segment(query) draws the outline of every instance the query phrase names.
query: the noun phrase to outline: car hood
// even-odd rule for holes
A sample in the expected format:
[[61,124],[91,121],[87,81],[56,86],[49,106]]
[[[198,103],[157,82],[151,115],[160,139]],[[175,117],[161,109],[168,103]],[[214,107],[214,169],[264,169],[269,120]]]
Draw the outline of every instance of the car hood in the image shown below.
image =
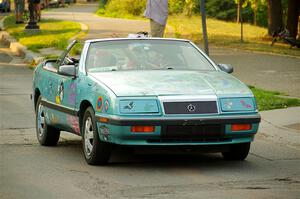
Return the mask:
[[248,87],[232,76],[221,71],[211,71],[207,72],[191,71],[177,71],[168,70],[164,71],[117,71],[111,72],[91,73],[89,74],[101,84],[103,84],[109,88],[118,96],[155,96],[178,95],[252,95],[252,94]]

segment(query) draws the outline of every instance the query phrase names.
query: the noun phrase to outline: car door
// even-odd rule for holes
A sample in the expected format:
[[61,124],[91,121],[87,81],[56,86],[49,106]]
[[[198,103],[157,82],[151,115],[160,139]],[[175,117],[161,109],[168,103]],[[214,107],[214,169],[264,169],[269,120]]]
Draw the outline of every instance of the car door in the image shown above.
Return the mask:
[[[52,91],[51,92],[54,97],[52,97],[52,102],[55,108],[49,112],[50,116],[50,120],[57,126],[63,130],[69,131],[78,134],[80,134],[79,124],[77,115],[76,111],[76,104],[77,86],[78,78],[64,75],[58,72],[54,74],[53,73],[51,83],[52,83],[51,87]],[[74,46],[78,42],[72,42],[68,47],[65,52],[61,55],[57,62],[58,66],[58,71],[60,66],[67,65],[73,65],[78,64],[72,61],[69,57],[70,52]]]

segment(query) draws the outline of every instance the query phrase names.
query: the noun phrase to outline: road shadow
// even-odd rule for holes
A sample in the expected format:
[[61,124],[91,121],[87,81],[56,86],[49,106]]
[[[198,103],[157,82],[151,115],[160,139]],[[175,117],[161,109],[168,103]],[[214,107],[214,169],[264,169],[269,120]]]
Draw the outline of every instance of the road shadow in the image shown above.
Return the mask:
[[[116,168],[125,170],[130,169],[137,169],[148,170],[159,169],[161,170],[170,168],[183,169],[197,169],[213,171],[222,169],[235,170],[235,169],[242,170],[255,170],[256,166],[255,162],[251,161],[253,158],[250,154],[245,161],[227,161],[223,159],[221,153],[202,153],[198,151],[182,151],[179,153],[175,153],[171,151],[167,150],[150,150],[142,152],[132,148],[121,146],[116,146],[113,151],[108,165],[102,166],[97,166],[100,168],[111,168],[116,169]],[[60,150],[64,154],[70,156],[78,156],[71,161],[77,160],[81,162],[79,158],[84,161],[82,150],[82,145],[81,141],[75,140],[67,140],[59,143],[55,150]]]

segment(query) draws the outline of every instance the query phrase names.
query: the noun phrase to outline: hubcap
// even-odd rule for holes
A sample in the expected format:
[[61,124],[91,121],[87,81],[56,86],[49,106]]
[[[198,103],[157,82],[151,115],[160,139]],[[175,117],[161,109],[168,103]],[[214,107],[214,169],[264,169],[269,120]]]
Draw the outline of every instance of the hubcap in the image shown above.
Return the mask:
[[39,137],[42,137],[44,133],[45,125],[45,118],[44,109],[42,105],[40,104],[38,108],[38,133]]
[[91,117],[88,117],[85,122],[84,140],[85,144],[85,152],[87,157],[90,157],[91,154],[93,149],[93,144],[94,136],[93,129],[93,125]]

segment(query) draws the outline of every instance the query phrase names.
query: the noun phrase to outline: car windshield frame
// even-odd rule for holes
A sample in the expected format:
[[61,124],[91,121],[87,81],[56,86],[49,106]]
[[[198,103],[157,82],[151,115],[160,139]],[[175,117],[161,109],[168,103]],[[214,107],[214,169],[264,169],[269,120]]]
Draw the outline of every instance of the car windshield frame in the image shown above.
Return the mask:
[[[124,71],[132,71],[137,70],[135,71],[148,70],[184,70],[207,71],[214,71],[218,70],[213,61],[209,59],[210,58],[198,48],[195,44],[188,40],[173,39],[155,38],[145,38],[141,39],[141,38],[136,39],[128,38],[122,38],[118,39],[114,39],[92,40],[88,41],[88,47],[85,53],[84,65],[84,69],[86,73],[101,72]],[[99,70],[95,70],[91,71],[89,65],[90,65],[89,60],[89,55],[95,44],[96,45],[100,45],[102,49],[102,47],[110,46],[114,46],[120,45],[120,49],[124,49],[124,44],[128,45],[128,46],[137,44],[140,45],[144,45],[148,44],[153,46],[150,47],[156,47],[156,45],[172,45],[176,46],[189,48],[192,49],[197,56],[199,55],[199,59],[205,64],[203,68],[188,68],[188,66],[183,64],[181,68],[173,68],[170,64],[170,67],[158,68],[150,68],[146,66],[143,68],[139,68],[127,69],[121,68],[121,70],[117,67],[107,67],[97,66],[97,68],[102,68]],[[109,68],[107,69],[101,69],[103,68]],[[194,65],[199,64],[198,62]],[[178,45],[181,44],[182,46]],[[156,48],[159,49],[161,48]]]

